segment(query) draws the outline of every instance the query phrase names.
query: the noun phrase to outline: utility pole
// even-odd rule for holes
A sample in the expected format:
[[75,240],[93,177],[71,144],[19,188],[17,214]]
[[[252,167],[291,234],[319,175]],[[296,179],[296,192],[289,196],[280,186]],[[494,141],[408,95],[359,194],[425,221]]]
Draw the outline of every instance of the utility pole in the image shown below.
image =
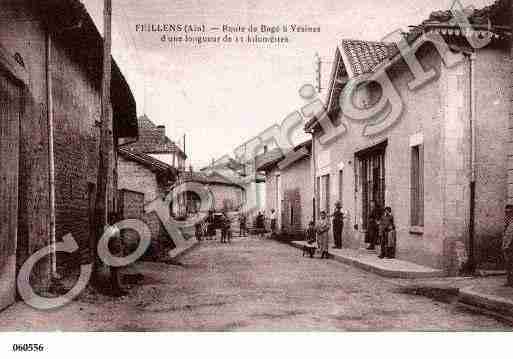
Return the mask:
[[111,178],[114,142],[113,136],[112,112],[110,95],[111,85],[111,36],[112,14],[112,0],[104,0],[104,38],[103,61],[103,69],[101,93],[101,126],[100,139],[99,162],[97,181],[97,188],[95,210],[95,219],[97,235],[94,248],[90,248],[93,254],[93,263],[95,268],[97,268],[96,244],[101,235],[108,220],[109,206],[109,202],[112,182]]
[[322,61],[318,53],[316,53],[315,56],[315,63],[316,69],[315,67],[316,77],[316,88],[319,93],[320,93],[322,89],[321,82],[321,73]]
[[[508,187],[507,199],[506,204],[513,204],[513,190],[511,184]],[[510,23],[513,28],[513,0],[509,0],[509,7],[510,17],[509,15]],[[509,124],[513,119],[513,92],[510,96],[510,103]],[[513,35],[511,35],[509,40],[510,52],[510,62],[513,58]],[[513,170],[509,168],[507,178],[509,183],[513,183]],[[510,73],[510,80],[513,85],[513,70]],[[512,156],[513,153],[509,151],[508,156]],[[513,138],[509,137],[508,141],[512,141]]]

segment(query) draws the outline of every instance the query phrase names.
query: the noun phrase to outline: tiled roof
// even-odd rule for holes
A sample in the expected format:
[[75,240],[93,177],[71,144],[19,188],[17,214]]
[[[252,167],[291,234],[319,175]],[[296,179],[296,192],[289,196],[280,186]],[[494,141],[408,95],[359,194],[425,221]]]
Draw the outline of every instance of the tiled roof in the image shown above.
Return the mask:
[[354,40],[342,40],[340,48],[343,53],[343,60],[349,62],[345,64],[347,72],[353,77],[372,72],[376,66],[380,64],[384,60],[393,56],[398,52],[397,46],[392,43],[388,43]]
[[212,166],[213,165],[206,166],[200,169],[201,171],[216,170],[220,170],[229,169],[233,171],[241,171],[245,168],[244,167],[241,163],[232,158],[228,158],[225,160],[217,162]]
[[[469,11],[465,11],[467,17],[470,23],[474,25],[488,25],[488,19],[493,26],[510,25],[510,9],[509,0],[497,0],[492,4],[479,9],[469,8],[463,10],[471,10]],[[434,22],[443,23],[449,23],[456,24],[452,12],[449,10],[433,11],[427,20],[422,23]]]
[[[469,36],[469,31],[472,36],[482,37],[491,34],[492,39],[507,39],[513,37],[510,16],[510,9],[509,0],[496,0],[494,3],[481,9],[468,8],[464,9],[465,15],[472,25],[472,29],[462,30],[450,10],[432,12],[429,17],[419,25],[410,27],[410,31],[404,34],[407,42],[411,44],[424,34],[436,32],[449,41],[453,38],[463,36]],[[374,42],[357,40],[343,40],[338,48],[336,54],[328,92],[327,109],[329,117],[338,110],[339,97],[345,84],[334,81],[336,75],[339,81],[342,75],[348,74],[350,78],[373,72],[383,61],[393,58],[400,53],[395,43]],[[305,124],[305,131],[309,130],[316,126],[318,119],[314,117]]]
[[139,128],[145,128],[152,129],[156,127],[157,127],[149,118],[147,115],[143,115],[139,117],[138,118],[138,122]]
[[122,148],[118,148],[118,154],[127,160],[136,162],[146,167],[152,171],[158,173],[163,173],[167,172],[171,174],[176,174],[176,169],[168,164],[158,160],[151,156],[145,154],[132,151]]
[[[396,44],[392,43],[388,43],[358,40],[343,39],[340,45],[337,49],[330,81],[327,103],[327,112],[329,117],[339,108],[338,103],[338,99],[344,86],[342,83],[335,81],[335,76],[339,81],[345,76],[352,78],[371,73],[376,69],[376,67],[384,61],[391,58],[396,55],[399,51]],[[307,131],[317,125],[318,117],[311,117],[303,127]]]
[[281,161],[284,157],[283,151],[279,148],[275,148],[265,153],[259,155],[255,157],[255,164],[258,171],[264,171],[268,170]]
[[[278,148],[268,152],[257,157],[257,171],[270,171],[282,161],[286,158],[286,153],[284,153]],[[312,140],[310,139],[299,144],[292,149],[295,153],[291,160],[287,161],[289,165],[309,155],[311,151],[312,145]],[[306,147],[306,151],[301,151]]]
[[[343,66],[347,67],[349,66],[353,76],[356,76],[374,71],[381,62],[398,54],[399,52],[396,44],[392,43],[375,42],[356,40],[342,40],[340,49],[343,53]],[[511,35],[510,10],[509,0],[496,0],[494,3],[481,9],[468,8],[463,10],[472,27],[475,34],[481,35],[490,30],[494,38],[504,38]],[[419,25],[411,27],[410,31],[404,34],[408,42],[411,43],[417,39],[422,34],[436,31],[443,35],[454,36],[463,36],[466,34],[461,31],[460,27],[450,10],[433,11],[427,20],[425,20]]]
[[206,184],[218,184],[230,186],[234,186],[241,187],[240,185],[223,176],[215,171],[211,173],[197,172],[183,171],[185,172],[181,172],[179,180],[181,183],[186,182],[196,182]]
[[143,153],[166,154],[178,153],[179,154],[186,158],[186,156],[178,146],[165,135],[165,126],[157,126],[145,115],[138,118],[139,133],[139,137],[137,142],[122,147],[132,151]]

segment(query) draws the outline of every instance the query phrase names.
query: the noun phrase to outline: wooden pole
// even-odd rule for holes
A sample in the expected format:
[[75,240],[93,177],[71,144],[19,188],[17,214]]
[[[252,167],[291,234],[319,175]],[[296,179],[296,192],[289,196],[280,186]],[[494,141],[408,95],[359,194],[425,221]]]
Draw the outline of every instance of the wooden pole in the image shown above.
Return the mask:
[[[112,181],[111,175],[112,170],[113,148],[113,131],[111,101],[110,97],[111,81],[111,35],[112,13],[112,0],[104,0],[104,39],[102,89],[101,98],[101,126],[100,139],[99,164],[97,178],[97,191],[95,208],[95,212],[97,236],[98,241],[108,220],[110,192]],[[97,263],[96,246],[92,248],[93,258],[93,263]]]
[[[513,186],[508,185],[507,195],[507,199],[506,204],[513,204]],[[513,92],[510,92],[510,103],[509,124],[513,123]],[[509,12],[510,26],[513,26],[513,0],[509,0]],[[509,41],[510,60],[513,60],[513,35],[511,35]],[[508,174],[507,178],[509,183],[513,183],[513,170],[508,167]],[[510,77],[513,81],[513,71],[510,70]],[[512,150],[509,150],[508,156],[512,156],[513,154]],[[508,141],[512,141],[513,138],[509,138]]]
[[51,260],[52,268],[52,278],[57,278],[56,249],[56,233],[55,229],[56,225],[55,208],[55,169],[54,146],[54,132],[53,109],[53,104],[51,64],[51,57],[52,42],[49,30],[47,30],[46,37],[46,70],[47,92],[47,107],[48,111],[47,114],[49,145],[48,155],[49,161],[49,193],[50,221],[50,239],[52,250]]

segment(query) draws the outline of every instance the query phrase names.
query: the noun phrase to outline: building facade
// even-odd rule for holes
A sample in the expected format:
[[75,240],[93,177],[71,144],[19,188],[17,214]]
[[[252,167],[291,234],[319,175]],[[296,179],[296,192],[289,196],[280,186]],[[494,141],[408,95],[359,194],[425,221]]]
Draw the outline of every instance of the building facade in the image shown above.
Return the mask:
[[[232,181],[228,178],[214,171],[195,172],[187,171],[180,175],[179,184],[188,183],[195,183],[204,186],[205,191],[211,194],[212,201],[208,209],[217,212],[225,211],[230,212],[240,211],[243,207],[245,196],[244,188],[239,184]],[[193,191],[186,191],[186,210],[187,214],[195,214],[207,208],[201,202],[200,194]],[[179,211],[174,208],[173,210],[175,214]]]
[[[146,213],[145,206],[157,199],[162,199],[168,194],[169,190],[176,181],[178,173],[177,169],[166,163],[160,161],[149,155],[130,151],[124,148],[118,149],[119,200],[118,213],[125,219],[140,219],[147,224],[151,234],[151,246],[143,258],[148,259],[158,259],[166,256],[166,250],[174,248],[175,245],[155,212]],[[125,242],[135,250],[138,242],[133,233],[125,234]]]
[[156,159],[152,156],[127,150],[121,147],[118,151],[118,188],[143,193],[145,204],[162,197],[166,195],[170,188],[176,181],[178,174],[178,170],[170,165]]
[[185,162],[187,158],[186,154],[171,140],[165,135],[165,126],[161,125],[156,125],[147,115],[143,115],[138,118],[139,136],[137,141],[124,145],[123,148],[136,153],[146,154],[181,171],[185,170]]
[[[2,216],[8,225],[2,228],[0,238],[2,249],[0,256],[0,309],[14,300],[16,271],[31,254],[71,233],[79,245],[83,261],[92,261],[91,240],[95,238],[94,214],[99,157],[102,55],[103,41],[91,18],[81,3],[75,0],[56,1],[50,0],[34,2],[19,0],[0,3],[3,19],[0,25],[0,77],[2,97],[0,108],[2,132],[2,163],[1,176],[8,179],[8,186],[2,185]],[[137,129],[135,101],[129,88],[117,65],[113,61],[112,78],[112,101],[115,144],[124,139],[137,137]],[[34,271],[35,288],[47,288],[51,273],[52,256],[48,256],[39,262]],[[108,210],[113,211],[116,205],[116,167],[109,174],[112,185]],[[78,251],[62,260],[78,265]],[[51,176],[55,178],[53,192],[50,180]],[[52,191],[56,197],[52,207]]]
[[266,208],[265,212],[269,216],[273,208],[276,212],[277,218],[277,225],[279,232],[286,235],[299,236],[303,234],[309,222],[313,220],[313,186],[311,166],[311,140],[293,149],[296,151],[303,147],[308,150],[301,156],[296,158],[285,166],[280,166],[280,162],[286,158],[282,154],[277,152],[275,156],[268,156],[267,161],[260,164],[259,170],[265,172],[266,184]]
[[229,157],[226,157],[209,166],[201,169],[202,172],[207,173],[214,171],[230,181],[237,184],[243,188],[243,192],[242,209],[248,217],[249,223],[252,223],[259,212],[265,211],[266,205],[266,185],[265,176],[259,171],[255,171],[256,164],[254,161],[243,164]]
[[[327,103],[327,116],[334,126],[344,126],[346,131],[331,142],[321,143],[325,134],[317,120],[308,123],[305,129],[313,134],[315,163],[317,211],[324,210],[332,211],[335,200],[340,200],[344,209],[350,213],[344,228],[343,246],[357,248],[363,247],[371,201],[392,208],[397,229],[397,258],[445,270],[450,274],[458,274],[472,255],[475,262],[485,264],[500,258],[500,239],[503,228],[503,210],[506,199],[510,84],[510,63],[506,37],[499,26],[492,28],[490,42],[477,50],[451,20],[451,13],[445,12],[442,20],[433,15],[410,33],[407,38],[409,45],[419,47],[414,54],[424,69],[433,69],[437,75],[414,90],[411,85],[414,78],[409,66],[394,47],[389,44],[344,40],[338,48]],[[379,123],[349,119],[339,105],[341,93],[348,81],[373,72],[382,67],[400,97],[400,117],[385,130],[372,131]],[[380,90],[371,85],[356,89],[355,103],[358,108],[371,108],[380,98]],[[470,18],[475,26],[488,19],[495,25],[501,24],[500,11],[491,9],[486,12],[477,9]],[[439,48],[421,35],[439,34],[451,48],[449,53],[441,53]],[[475,38],[482,35],[477,30]]]

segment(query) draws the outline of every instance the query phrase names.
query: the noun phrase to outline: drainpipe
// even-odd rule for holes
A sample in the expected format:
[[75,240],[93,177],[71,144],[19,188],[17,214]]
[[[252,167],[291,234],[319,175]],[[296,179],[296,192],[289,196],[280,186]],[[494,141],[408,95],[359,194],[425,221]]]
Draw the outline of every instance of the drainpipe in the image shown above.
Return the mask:
[[313,177],[313,188],[312,207],[313,211],[312,212],[312,219],[316,224],[316,157],[315,136],[315,131],[313,128],[307,132],[311,134],[312,138],[311,160],[312,173]]
[[47,96],[47,118],[49,149],[48,160],[49,158],[49,192],[50,198],[49,202],[50,220],[50,238],[52,251],[51,256],[52,274],[52,278],[58,278],[57,271],[56,248],[56,235],[55,230],[56,226],[55,205],[55,172],[54,137],[53,108],[52,82],[51,67],[51,50],[52,44],[50,32],[46,31],[46,68]]
[[476,176],[476,113],[475,82],[475,65],[476,53],[474,52],[464,54],[469,58],[470,80],[470,107],[469,105],[470,113],[470,152],[471,156],[470,161],[470,182],[469,187],[470,191],[469,218],[469,230],[468,253],[468,260],[466,264],[466,270],[469,274],[473,274],[476,268],[475,247],[475,198]]

